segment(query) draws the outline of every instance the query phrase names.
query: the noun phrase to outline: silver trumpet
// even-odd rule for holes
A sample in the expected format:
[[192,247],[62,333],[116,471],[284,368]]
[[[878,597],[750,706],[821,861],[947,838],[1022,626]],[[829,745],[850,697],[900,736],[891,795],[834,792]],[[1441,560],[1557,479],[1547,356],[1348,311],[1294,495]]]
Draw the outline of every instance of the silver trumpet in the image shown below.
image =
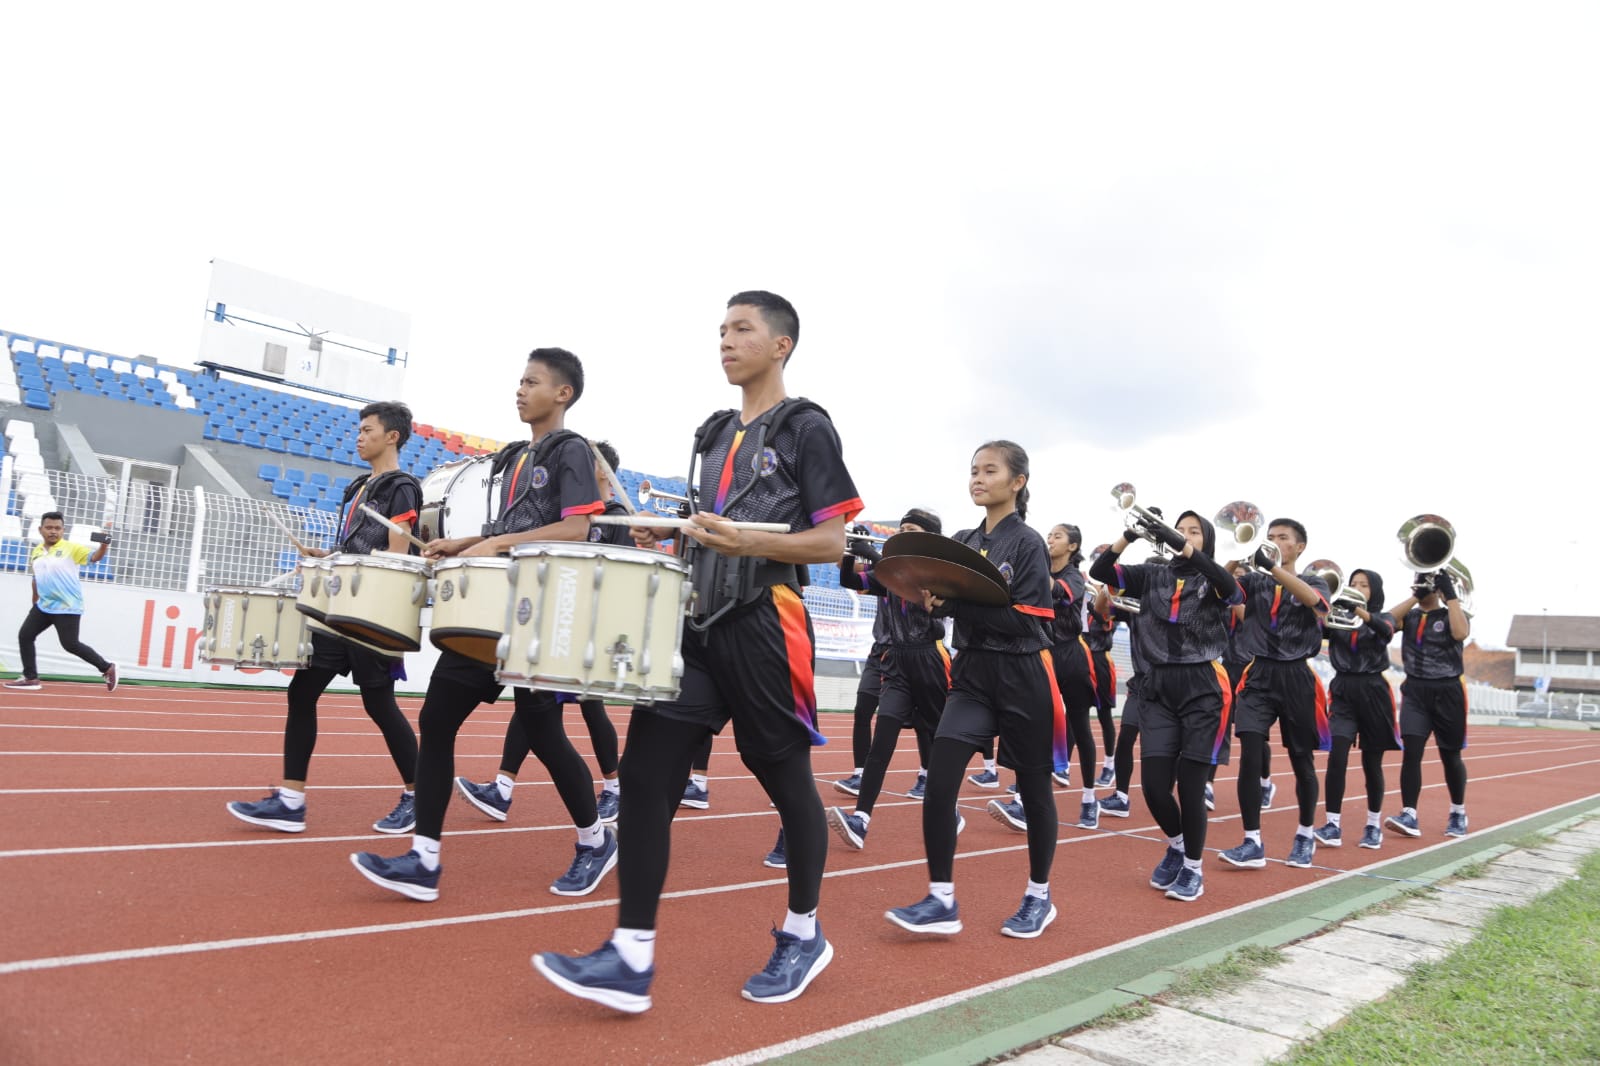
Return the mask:
[[1308,570],[1323,580],[1328,587],[1330,598],[1330,604],[1333,597],[1338,594],[1345,585],[1344,575],[1341,566],[1329,559],[1318,559],[1309,564]]
[[638,500],[641,506],[652,509],[658,513],[669,515],[678,515],[683,507],[688,506],[691,502],[687,496],[662,492],[654,488],[650,480],[642,480],[639,485]]
[[1111,494],[1114,500],[1113,509],[1122,513],[1126,530],[1134,537],[1143,539],[1155,546],[1158,552],[1164,551],[1167,547],[1150,529],[1151,525],[1164,524],[1160,515],[1138,505],[1135,486],[1131,483],[1123,482],[1112,487]]
[[[1257,569],[1253,558],[1257,548],[1261,548],[1267,555],[1272,565],[1277,565],[1281,557],[1276,545],[1265,540],[1266,522],[1263,511],[1252,502],[1240,500],[1225,504],[1213,518],[1213,524],[1217,531],[1227,533],[1234,541],[1234,549],[1226,554],[1232,555],[1236,553],[1242,564],[1250,569]],[[1219,544],[1218,555],[1224,554]]]
[[[1092,598],[1097,598],[1101,592],[1108,592],[1110,605],[1128,613],[1136,615],[1140,613],[1140,602],[1136,597],[1118,595],[1109,593],[1107,586],[1086,578],[1085,581],[1087,594]],[[1110,544],[1101,544],[1095,548],[1090,558],[1091,567],[1101,554],[1110,548]]]
[[1340,587],[1330,601],[1330,608],[1324,624],[1329,629],[1347,631],[1359,629],[1363,625],[1363,621],[1355,612],[1356,608],[1366,608],[1366,596],[1353,586],[1347,584]]
[[1421,576],[1429,576],[1442,570],[1449,574],[1456,588],[1464,611],[1470,612],[1473,584],[1470,571],[1455,554],[1456,533],[1452,524],[1443,517],[1433,514],[1419,514],[1402,523],[1396,535],[1402,546],[1402,556],[1406,567]]

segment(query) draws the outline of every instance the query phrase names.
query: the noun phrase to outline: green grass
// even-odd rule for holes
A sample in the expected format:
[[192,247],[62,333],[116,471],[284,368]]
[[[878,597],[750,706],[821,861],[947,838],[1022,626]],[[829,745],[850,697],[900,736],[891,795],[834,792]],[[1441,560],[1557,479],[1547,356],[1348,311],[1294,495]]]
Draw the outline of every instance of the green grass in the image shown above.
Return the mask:
[[1456,870],[1452,879],[1461,880],[1475,879],[1486,875],[1488,868],[1488,862],[1480,860],[1463,866]]
[[1098,1016],[1092,1022],[1081,1028],[1088,1029],[1103,1028],[1142,1019],[1153,1013],[1153,1006],[1147,998],[1138,1001],[1114,1007]]
[[1227,992],[1248,982],[1266,968],[1284,962],[1284,956],[1281,948],[1251,944],[1232,950],[1220,961],[1195,970],[1181,972],[1173,983],[1162,994],[1163,999],[1182,1000],[1202,998]]
[[1594,855],[1583,864],[1579,880],[1566,883],[1526,907],[1505,909],[1492,916],[1477,937],[1445,960],[1416,967],[1408,982],[1385,999],[1361,1008],[1317,1040],[1300,1047],[1286,1061],[1298,1064],[1345,1063],[1447,1063],[1600,1062],[1600,855]]

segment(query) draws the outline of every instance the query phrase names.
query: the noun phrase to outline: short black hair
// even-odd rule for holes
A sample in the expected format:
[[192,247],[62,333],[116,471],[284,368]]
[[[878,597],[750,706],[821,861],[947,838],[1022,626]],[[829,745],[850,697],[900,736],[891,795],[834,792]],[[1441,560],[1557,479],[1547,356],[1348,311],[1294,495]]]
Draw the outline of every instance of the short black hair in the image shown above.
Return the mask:
[[59,511],[49,511],[40,515],[40,525],[47,521],[53,520],[65,523],[64,514]]
[[620,457],[615,447],[609,441],[593,441],[593,447],[602,456],[614,473],[620,469]]
[[573,353],[565,349],[553,347],[533,349],[528,356],[528,362],[540,362],[556,377],[559,383],[569,385],[573,390],[571,398],[566,405],[567,410],[576,404],[581,397],[584,387],[584,375],[581,360]]
[[378,401],[370,404],[360,410],[359,418],[363,420],[371,415],[377,417],[385,432],[393,431],[399,434],[396,444],[397,450],[405,445],[412,432],[413,416],[408,406],[404,403],[392,401]]
[[1267,527],[1269,531],[1274,527],[1286,527],[1292,529],[1295,533],[1298,541],[1302,546],[1308,543],[1308,536],[1305,526],[1298,521],[1291,518],[1275,518],[1270,521]]
[[[763,319],[774,337],[786,336],[791,339],[790,356],[798,345],[800,325],[797,311],[788,300],[776,294],[763,290],[750,290],[737,293],[728,300],[727,307],[752,306],[760,310]],[[786,355],[785,366],[789,359]]]

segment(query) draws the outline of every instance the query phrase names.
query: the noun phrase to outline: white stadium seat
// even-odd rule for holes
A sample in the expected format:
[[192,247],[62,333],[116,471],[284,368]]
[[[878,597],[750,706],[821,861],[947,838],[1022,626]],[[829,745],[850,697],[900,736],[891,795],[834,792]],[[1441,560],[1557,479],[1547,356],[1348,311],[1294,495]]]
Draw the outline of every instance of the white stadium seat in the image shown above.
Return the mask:
[[56,345],[45,343],[41,343],[36,350],[36,355],[40,358],[60,358],[60,351]]
[[37,454],[14,456],[14,469],[20,474],[36,473],[43,476],[45,468],[41,457]]
[[86,356],[86,365],[91,368],[105,368],[110,365],[109,361],[103,354],[97,353],[93,353]]
[[115,373],[120,374],[131,373],[133,365],[130,361],[122,358],[118,358],[110,360],[110,367]]
[[63,362],[69,364],[81,364],[85,362],[85,358],[84,353],[76,349],[67,348],[63,351],[62,356]]
[[13,353],[30,353],[34,351],[34,342],[23,338],[12,337],[10,346]]
[[155,375],[158,379],[170,385],[178,381],[175,371],[168,369],[161,369]]
[[20,404],[22,399],[19,387],[14,381],[0,381],[0,403]]
[[19,495],[49,495],[49,490],[48,478],[42,472],[20,471],[19,469],[16,488]]
[[155,371],[150,365],[142,363],[134,364],[133,372],[137,377],[144,378],[150,378],[155,376]]
[[30,438],[35,436],[33,422],[22,419],[14,418],[9,420],[5,428],[5,436],[7,440],[15,439],[20,436]]
[[7,447],[8,453],[13,456],[40,456],[41,452],[37,439],[30,436],[20,436],[8,442]]
[[23,539],[24,529],[22,520],[19,516],[10,514],[0,515],[0,537],[8,539]]
[[4,505],[6,495],[11,489],[14,475],[13,460],[8,456],[0,457],[0,505]]
[[29,525],[36,524],[38,517],[43,514],[59,509],[55,497],[45,494],[29,494],[23,498],[21,509],[23,518],[29,520]]
[[175,397],[175,402],[178,407],[186,410],[196,408],[197,402],[193,396],[185,394]]

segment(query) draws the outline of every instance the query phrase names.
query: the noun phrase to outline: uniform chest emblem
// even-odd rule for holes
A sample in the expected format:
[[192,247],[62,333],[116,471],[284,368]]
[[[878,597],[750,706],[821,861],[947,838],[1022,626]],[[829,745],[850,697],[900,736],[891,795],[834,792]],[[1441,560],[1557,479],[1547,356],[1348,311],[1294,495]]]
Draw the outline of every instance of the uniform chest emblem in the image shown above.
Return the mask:
[[1445,628],[1445,624],[1443,620],[1435,620],[1431,627],[1434,632],[1438,633],[1443,632]]
[[999,565],[998,569],[1002,576],[1008,584],[1011,583],[1013,575],[1013,568],[1009,562],[1003,562]]
[[533,468],[530,474],[530,486],[535,489],[541,489],[547,485],[549,481],[549,474],[547,468],[540,466]]
[[771,446],[765,446],[757,460],[757,471],[759,476],[767,477],[775,473],[778,467],[778,459],[777,454]]

